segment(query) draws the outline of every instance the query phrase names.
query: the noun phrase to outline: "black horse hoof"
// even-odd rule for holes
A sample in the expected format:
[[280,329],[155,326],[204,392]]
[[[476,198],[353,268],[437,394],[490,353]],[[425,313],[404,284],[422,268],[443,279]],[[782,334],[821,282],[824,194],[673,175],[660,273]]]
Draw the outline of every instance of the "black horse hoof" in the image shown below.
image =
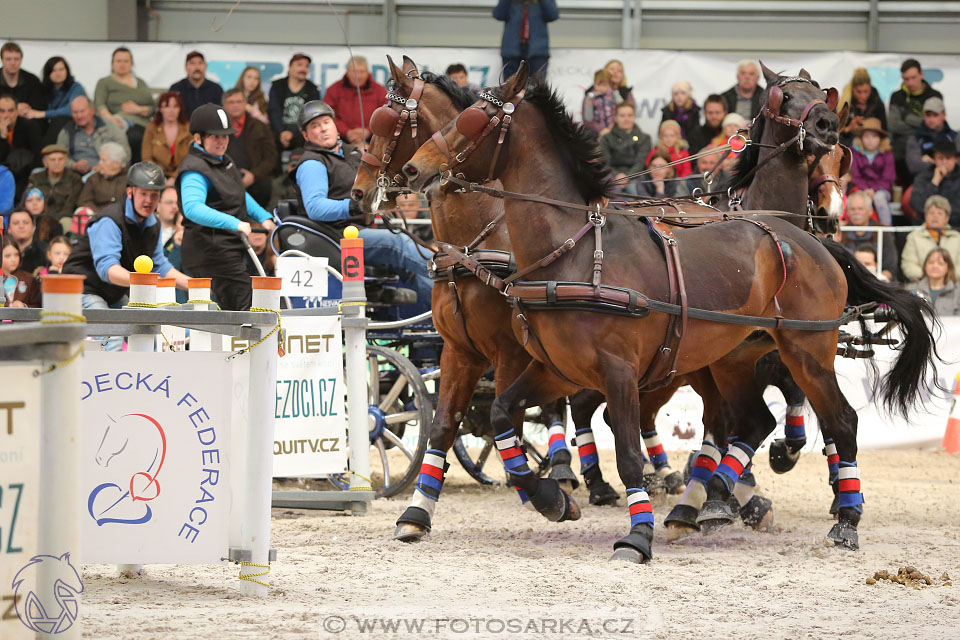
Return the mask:
[[539,481],[537,493],[530,496],[530,501],[536,510],[549,520],[555,522],[561,522],[569,520],[578,520],[581,516],[580,508],[572,497],[560,488],[558,481],[550,478],[546,478]]
[[716,531],[734,522],[735,515],[728,502],[720,500],[707,500],[703,505],[696,520],[697,524],[701,526],[701,531],[706,534]]
[[405,542],[416,542],[423,538],[431,529],[431,519],[429,514],[422,508],[413,506],[409,506],[398,519],[393,539]]
[[682,473],[678,471],[673,471],[662,479],[668,494],[679,494],[683,492],[685,488],[685,484]]
[[598,506],[602,506],[615,505],[620,497],[616,490],[607,482],[602,480],[597,482],[592,483],[589,488],[590,492],[589,503]]
[[832,503],[829,510],[830,515],[837,517],[839,509],[839,497],[836,495],[834,495]]
[[745,525],[757,530],[769,530],[773,527],[774,521],[774,514],[771,500],[761,496],[754,495],[749,502],[738,510],[742,521]]
[[653,533],[651,525],[636,525],[628,535],[614,543],[614,552],[609,561],[624,561],[639,564],[648,563],[652,558],[651,544]]
[[655,473],[643,475],[644,488],[649,496],[660,495],[666,493],[667,490],[663,480],[660,476]]
[[785,473],[793,469],[799,459],[802,447],[806,442],[794,443],[788,444],[786,439],[777,439],[771,443],[769,451],[769,464],[773,471],[779,474]]
[[671,542],[684,537],[692,533],[700,530],[700,526],[697,522],[698,510],[693,506],[682,504],[676,504],[664,520],[664,524],[667,529],[667,541]]
[[859,541],[858,532],[855,526],[845,521],[835,523],[827,535],[827,539],[832,542],[836,546],[851,550],[855,550],[859,549]]
[[577,489],[580,483],[578,477],[573,471],[569,464],[558,463],[552,466],[548,477],[561,483],[561,485],[568,485],[570,491]]

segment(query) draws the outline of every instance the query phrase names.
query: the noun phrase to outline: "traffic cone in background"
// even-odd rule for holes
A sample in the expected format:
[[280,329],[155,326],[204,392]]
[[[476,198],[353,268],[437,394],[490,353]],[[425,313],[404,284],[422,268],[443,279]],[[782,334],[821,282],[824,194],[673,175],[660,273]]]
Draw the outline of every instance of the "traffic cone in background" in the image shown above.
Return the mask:
[[953,454],[960,452],[960,374],[958,374],[954,391],[953,403],[947,424],[942,444],[944,448],[948,453]]

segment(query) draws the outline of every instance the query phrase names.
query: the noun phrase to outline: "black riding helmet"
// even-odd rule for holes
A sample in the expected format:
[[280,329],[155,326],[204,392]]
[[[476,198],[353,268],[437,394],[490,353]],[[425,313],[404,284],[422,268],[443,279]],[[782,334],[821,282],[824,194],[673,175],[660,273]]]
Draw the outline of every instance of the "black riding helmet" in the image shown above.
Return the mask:
[[191,115],[190,120],[190,132],[193,134],[200,133],[198,134],[227,135],[237,132],[230,124],[229,119],[225,111],[221,106],[211,103],[207,103],[196,108]]
[[335,112],[328,104],[321,100],[316,100],[305,103],[298,117],[298,125],[301,130],[305,130],[307,125],[313,120],[322,116],[329,116],[335,119]]
[[127,178],[127,186],[159,191],[165,188],[165,177],[162,169],[155,163],[148,161],[144,161],[132,165],[128,171]]

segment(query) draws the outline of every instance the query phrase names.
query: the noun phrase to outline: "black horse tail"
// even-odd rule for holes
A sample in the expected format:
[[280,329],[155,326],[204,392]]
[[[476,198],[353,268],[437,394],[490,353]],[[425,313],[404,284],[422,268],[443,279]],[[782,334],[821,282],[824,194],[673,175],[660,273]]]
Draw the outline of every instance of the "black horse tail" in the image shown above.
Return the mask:
[[[822,244],[842,268],[848,285],[848,304],[861,305],[872,302],[884,303],[893,310],[904,338],[898,349],[900,353],[889,372],[879,382],[878,392],[886,409],[892,413],[896,412],[905,417],[916,404],[922,404],[924,394],[933,392],[928,376],[931,371],[935,371],[935,360],[941,360],[936,348],[934,329],[940,330],[940,324],[935,315],[932,305],[925,299],[903,290],[897,285],[879,280],[856,259],[854,255],[839,244],[829,239],[823,239]],[[937,389],[941,388],[939,382],[934,379],[933,384]]]

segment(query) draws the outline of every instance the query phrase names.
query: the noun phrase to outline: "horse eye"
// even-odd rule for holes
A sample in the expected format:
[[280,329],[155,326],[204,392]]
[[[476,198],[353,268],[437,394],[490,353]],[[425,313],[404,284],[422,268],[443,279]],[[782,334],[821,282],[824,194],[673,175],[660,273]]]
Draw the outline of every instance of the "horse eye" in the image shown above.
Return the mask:
[[785,93],[784,92],[782,101],[785,102],[789,101],[791,97],[789,93]]

